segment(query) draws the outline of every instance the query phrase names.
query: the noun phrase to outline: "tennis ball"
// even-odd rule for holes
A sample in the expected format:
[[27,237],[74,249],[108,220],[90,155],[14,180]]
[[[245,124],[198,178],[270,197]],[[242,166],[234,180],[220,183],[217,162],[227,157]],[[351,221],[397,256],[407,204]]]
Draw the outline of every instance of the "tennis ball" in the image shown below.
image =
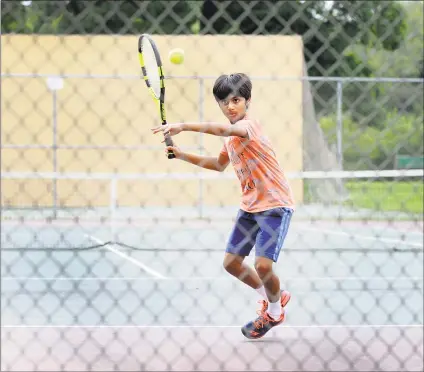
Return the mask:
[[174,64],[182,64],[184,60],[184,50],[179,48],[178,48],[171,50],[169,53],[169,57],[170,61]]

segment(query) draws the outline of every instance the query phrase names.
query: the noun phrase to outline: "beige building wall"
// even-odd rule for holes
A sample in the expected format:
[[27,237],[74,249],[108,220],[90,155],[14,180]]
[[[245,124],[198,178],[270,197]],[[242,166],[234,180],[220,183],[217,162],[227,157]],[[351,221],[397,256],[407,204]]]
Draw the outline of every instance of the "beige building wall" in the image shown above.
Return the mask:
[[[59,146],[86,146],[86,149],[67,148],[57,150],[58,172],[70,172],[151,174],[164,173],[170,174],[210,172],[179,161],[170,161],[165,156],[161,137],[151,135],[150,128],[160,123],[157,109],[141,79],[108,79],[70,78],[64,80],[64,88],[57,94],[57,137]],[[205,80],[182,78],[167,80],[166,103],[168,121],[219,121],[224,120],[212,95],[213,80],[221,73],[244,72],[253,77],[258,76],[301,77],[303,58],[301,37],[294,36],[154,36],[162,56],[165,74],[178,77],[207,76]],[[137,51],[137,36],[62,36],[2,35],[2,72],[6,73],[140,75]],[[302,170],[302,85],[300,80],[253,80],[252,111],[260,118],[275,147],[280,162],[287,172]],[[45,78],[3,77],[2,82],[2,144],[51,146],[52,142],[52,96],[47,87]],[[199,180],[169,180],[120,181],[118,191],[119,205],[138,206],[185,205],[196,206],[199,200]],[[107,206],[109,202],[109,182],[96,180],[58,180],[58,202],[64,206]],[[2,180],[3,202],[12,206],[52,206],[52,182],[47,180]],[[2,172],[53,172],[52,149],[2,149]],[[228,180],[202,180],[203,201],[206,206],[237,205],[240,197],[240,187],[231,167],[225,172],[235,176]],[[180,147],[199,153],[198,145],[204,146],[203,154],[216,155],[221,150],[222,138],[183,132],[174,140]],[[186,55],[185,64],[175,67],[167,59],[168,51],[175,47],[184,48]],[[90,146],[147,146],[140,150],[106,149],[89,149]],[[298,203],[303,200],[303,183],[299,180],[291,180]],[[201,95],[204,103],[199,105]]]

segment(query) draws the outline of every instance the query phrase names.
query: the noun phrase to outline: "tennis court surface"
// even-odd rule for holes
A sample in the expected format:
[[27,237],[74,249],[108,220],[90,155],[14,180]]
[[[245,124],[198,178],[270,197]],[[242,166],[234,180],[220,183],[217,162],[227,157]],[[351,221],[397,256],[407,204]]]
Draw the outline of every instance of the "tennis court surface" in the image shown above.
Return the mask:
[[[422,221],[377,221],[301,219],[303,211],[300,207],[298,218],[294,218],[280,261],[275,267],[284,287],[293,292],[284,324],[271,330],[262,340],[249,341],[241,334],[240,327],[256,315],[258,294],[224,272],[222,264],[224,247],[232,225],[231,210],[224,219],[184,220],[177,218],[161,220],[157,217],[127,220],[122,218],[113,222],[84,218],[46,220],[34,218],[4,218],[2,225],[2,367],[4,371],[179,371],[196,370],[203,371],[238,370],[303,371],[319,370],[340,371],[398,370],[419,371],[423,369],[423,246]],[[246,260],[252,264],[253,256]]]

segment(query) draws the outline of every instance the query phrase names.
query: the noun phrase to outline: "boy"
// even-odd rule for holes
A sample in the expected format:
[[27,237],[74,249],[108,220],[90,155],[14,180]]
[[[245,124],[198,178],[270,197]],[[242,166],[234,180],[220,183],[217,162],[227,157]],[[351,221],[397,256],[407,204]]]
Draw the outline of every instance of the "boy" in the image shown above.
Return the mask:
[[[177,146],[167,147],[165,151],[172,150],[177,158],[204,168],[222,172],[231,162],[240,181],[242,190],[242,199],[236,222],[229,239],[223,264],[226,271],[257,291],[264,299],[257,318],[242,327],[242,333],[248,338],[255,339],[264,336],[270,329],[284,321],[284,307],[290,299],[290,292],[280,290],[280,280],[273,271],[273,264],[277,260],[285,238],[294,209],[294,202],[291,190],[277,160],[269,140],[264,134],[259,122],[247,113],[251,100],[252,83],[244,73],[219,76],[214,85],[213,90],[214,96],[229,124],[209,123],[182,123],[163,125],[152,129],[153,133],[163,132],[164,136],[174,136],[183,131],[199,132],[225,137],[225,143],[218,157],[210,157],[184,153]],[[255,271],[242,261],[248,255],[255,244]]]

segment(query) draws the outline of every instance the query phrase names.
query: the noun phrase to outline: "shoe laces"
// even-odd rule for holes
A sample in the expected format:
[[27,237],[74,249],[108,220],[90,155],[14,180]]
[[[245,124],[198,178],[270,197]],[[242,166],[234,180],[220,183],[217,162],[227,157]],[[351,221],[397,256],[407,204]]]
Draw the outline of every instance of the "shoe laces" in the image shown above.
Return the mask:
[[259,316],[253,323],[255,329],[259,329],[263,327],[268,324],[271,320],[271,319],[267,313],[262,311],[263,310],[260,310],[256,312]]

